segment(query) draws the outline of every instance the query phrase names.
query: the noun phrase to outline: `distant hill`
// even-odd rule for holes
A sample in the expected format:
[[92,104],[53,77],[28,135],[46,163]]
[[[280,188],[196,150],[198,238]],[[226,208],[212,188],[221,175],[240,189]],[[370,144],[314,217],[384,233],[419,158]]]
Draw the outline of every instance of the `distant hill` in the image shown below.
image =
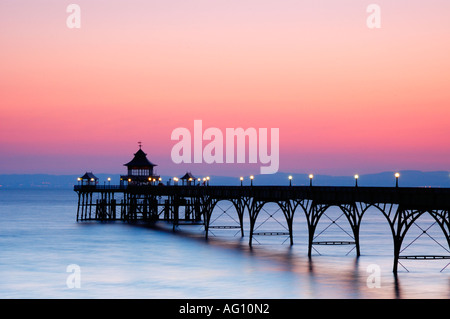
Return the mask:
[[[0,188],[65,188],[69,189],[76,185],[78,175],[60,175],[38,174],[4,174],[0,176]],[[450,187],[450,173],[446,171],[425,172],[408,170],[409,171],[400,171],[399,187]],[[288,175],[293,175],[292,181],[293,185],[309,185],[309,181],[308,174],[299,174],[277,173],[270,175],[255,175],[254,185],[289,185]],[[394,172],[380,172],[382,173],[360,175],[358,182],[358,186],[383,186],[387,187],[395,185],[395,181]],[[352,186],[356,184],[353,176],[342,176],[314,175],[313,185],[320,186]],[[239,178],[226,176],[211,176],[210,185],[240,185]],[[95,174],[99,179],[99,185],[108,184],[107,178],[111,177],[111,185],[119,184],[120,174]],[[246,176],[244,180],[244,185],[250,185],[250,180]],[[164,183],[173,176],[162,176]]]

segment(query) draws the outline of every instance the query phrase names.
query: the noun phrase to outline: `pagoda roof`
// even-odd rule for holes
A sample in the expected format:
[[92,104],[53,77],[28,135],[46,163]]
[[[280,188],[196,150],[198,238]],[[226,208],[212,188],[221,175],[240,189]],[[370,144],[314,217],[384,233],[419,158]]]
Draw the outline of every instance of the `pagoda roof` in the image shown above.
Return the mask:
[[145,167],[152,166],[150,167],[158,166],[147,159],[147,154],[140,149],[134,154],[134,158],[129,162],[123,165],[126,166],[141,167]]
[[92,180],[90,179],[98,180],[98,178],[91,172],[87,172],[81,177],[80,177],[81,179],[86,180]]
[[192,172],[187,172],[184,176],[179,179],[184,179],[189,180],[191,177],[194,181],[195,179],[195,177],[190,173]]

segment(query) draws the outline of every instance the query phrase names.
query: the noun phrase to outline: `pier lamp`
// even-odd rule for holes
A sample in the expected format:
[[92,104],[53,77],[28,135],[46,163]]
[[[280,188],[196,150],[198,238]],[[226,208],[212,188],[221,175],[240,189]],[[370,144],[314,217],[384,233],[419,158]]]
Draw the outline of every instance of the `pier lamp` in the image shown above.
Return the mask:
[[178,185],[178,178],[177,177],[173,177],[174,185]]
[[251,186],[253,186],[253,181],[254,177],[252,174],[250,177],[251,182]]
[[198,181],[198,185],[202,184],[201,183],[201,178],[198,178],[197,181]]
[[289,186],[292,186],[292,178],[294,178],[290,175],[288,176],[289,182]]
[[241,186],[243,186],[243,182],[244,178],[242,177],[240,177],[240,182]]
[[358,187],[358,183],[359,175],[357,174],[354,175],[355,181],[355,187]]
[[310,186],[312,186],[312,182],[314,175],[313,174],[309,174],[310,184]]
[[202,180],[203,182],[204,187],[206,184],[206,178],[204,177]]
[[78,179],[77,177],[78,185],[79,185],[81,180],[80,176]]
[[398,187],[398,180],[400,176],[400,173],[396,172],[398,173],[395,173],[396,183],[396,187]]
[[209,182],[210,178],[208,175],[206,178],[207,182],[207,186],[209,186]]

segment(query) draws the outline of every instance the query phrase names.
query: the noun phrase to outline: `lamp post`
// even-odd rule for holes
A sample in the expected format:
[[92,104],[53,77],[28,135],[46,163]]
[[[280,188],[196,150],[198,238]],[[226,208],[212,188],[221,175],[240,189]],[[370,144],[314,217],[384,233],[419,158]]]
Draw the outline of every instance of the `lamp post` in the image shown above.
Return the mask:
[[240,178],[240,185],[243,186],[243,179],[245,178],[241,177]]
[[400,176],[400,173],[396,172],[398,173],[395,173],[396,183],[396,187],[398,187],[398,180]]
[[290,175],[288,176],[289,182],[289,186],[292,186],[292,178],[294,178]]
[[210,178],[208,175],[206,178],[207,184],[207,186],[209,186],[209,182]]
[[312,182],[314,175],[313,174],[309,174],[310,184],[310,186],[312,186]]
[[355,187],[358,187],[358,181],[359,175],[357,174],[354,175],[355,181]]
[[251,186],[253,186],[253,181],[254,177],[252,174],[250,177],[251,182]]

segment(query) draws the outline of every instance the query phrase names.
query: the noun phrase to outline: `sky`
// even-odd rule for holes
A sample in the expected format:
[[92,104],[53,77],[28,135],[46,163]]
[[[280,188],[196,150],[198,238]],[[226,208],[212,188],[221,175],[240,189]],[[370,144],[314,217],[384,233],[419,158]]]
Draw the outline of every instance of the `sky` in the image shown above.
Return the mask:
[[[187,170],[197,174],[237,176],[258,173],[260,164],[242,163],[174,163],[170,152],[177,142],[171,139],[172,132],[179,127],[194,132],[194,120],[201,120],[204,128],[217,128],[225,134],[226,128],[279,128],[279,172],[348,175],[412,169],[425,171],[450,170],[450,0],[375,0],[365,1],[343,0],[173,0],[157,1],[93,0],[87,1],[1,0],[0,6],[0,174],[39,173],[57,174],[106,173],[125,173],[124,165],[138,149],[138,141],[161,175],[183,174]],[[67,7],[73,3],[80,7],[80,28],[69,28]],[[367,21],[372,13],[367,11],[368,5],[378,4],[380,28],[368,28]]]

